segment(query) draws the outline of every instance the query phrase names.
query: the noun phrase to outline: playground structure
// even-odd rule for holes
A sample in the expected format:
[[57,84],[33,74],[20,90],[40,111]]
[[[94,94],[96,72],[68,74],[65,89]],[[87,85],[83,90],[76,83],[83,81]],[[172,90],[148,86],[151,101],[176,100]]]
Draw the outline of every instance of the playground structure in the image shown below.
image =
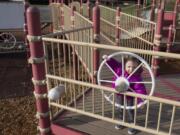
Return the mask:
[[[75,11],[75,6],[70,7],[61,3],[51,3],[53,22],[53,33],[51,34],[41,36],[40,27],[39,11],[35,8],[29,8],[27,11],[28,33],[27,37],[30,44],[31,56],[29,61],[32,65],[33,71],[33,82],[35,86],[34,94],[37,100],[37,117],[39,120],[39,130],[41,134],[50,134],[50,130],[54,134],[85,134],[84,132],[69,130],[61,125],[61,122],[66,124],[66,119],[63,119],[65,110],[77,113],[83,115],[98,119],[115,124],[120,124],[127,127],[131,127],[148,133],[169,135],[179,133],[179,117],[178,115],[180,106],[179,102],[161,98],[128,92],[122,94],[125,96],[131,96],[135,98],[135,104],[137,104],[137,99],[141,98],[147,101],[147,105],[140,113],[136,106],[135,107],[135,112],[134,123],[129,123],[124,115],[123,120],[118,120],[115,116],[115,95],[118,93],[113,89],[108,87],[96,85],[97,81],[97,72],[103,55],[119,51],[125,51],[135,53],[143,57],[155,70],[158,63],[157,58],[163,58],[180,59],[179,54],[159,52],[158,51],[161,40],[160,39],[160,29],[156,23],[126,14],[117,10],[117,16],[115,20],[111,19],[103,18],[103,7],[97,4],[93,9],[93,13],[91,17],[92,21],[83,16],[79,13]],[[57,101],[47,100],[46,80],[47,80],[47,86],[49,91],[53,88],[59,85],[65,85],[65,92]],[[101,93],[110,93],[112,96],[112,105],[104,99],[104,94]],[[112,33],[108,34],[109,30],[102,28],[108,25],[115,27]],[[143,73],[144,79],[148,79],[150,76],[145,72]],[[162,19],[159,14],[157,21],[160,22]],[[67,114],[67,117],[73,117],[74,114]],[[141,121],[141,116],[144,116],[144,122]],[[106,71],[103,76],[109,76]],[[123,110],[125,115],[126,113],[125,106]],[[118,18],[123,17],[124,22]],[[91,15],[88,11],[85,15]],[[143,29],[134,30],[138,27]],[[168,118],[162,123],[165,117]],[[155,80],[159,83],[160,79]],[[50,124],[50,119],[51,117],[52,124]],[[156,90],[160,87],[156,86]],[[45,62],[45,68],[44,68],[44,60]]]

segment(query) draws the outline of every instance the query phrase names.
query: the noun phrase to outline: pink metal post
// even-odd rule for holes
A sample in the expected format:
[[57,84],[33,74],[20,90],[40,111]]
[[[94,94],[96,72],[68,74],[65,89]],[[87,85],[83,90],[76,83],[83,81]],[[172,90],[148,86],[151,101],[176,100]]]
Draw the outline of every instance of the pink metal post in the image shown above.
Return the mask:
[[115,38],[116,42],[117,47],[119,45],[120,37],[120,28],[119,30],[120,22],[120,18],[121,8],[119,7],[117,7],[116,12],[116,34],[115,32],[116,40]]
[[[94,37],[94,42],[96,43],[100,43],[100,9],[97,3],[96,5],[93,9],[93,19],[92,17],[93,21],[93,25]],[[96,48],[94,48],[93,55],[93,61],[94,77],[94,81],[92,82],[97,83],[97,79],[96,79],[98,67],[99,67],[99,50]]]
[[26,0],[24,3],[24,36],[25,44],[27,48],[27,58],[28,60],[30,56],[29,47],[29,43],[27,39],[28,32],[27,25],[27,16],[26,15],[27,9],[29,6],[29,4]]
[[33,78],[32,78],[34,86],[34,94],[36,99],[36,103],[37,113],[36,115],[39,120],[39,124],[38,128],[40,132],[41,135],[49,135],[51,134],[50,125],[49,109],[48,105],[47,92],[45,73],[44,60],[44,55],[42,42],[41,37],[40,13],[38,9],[35,7],[29,7],[27,10],[27,20],[28,34],[28,38],[30,45],[30,56],[31,54],[29,61],[32,65],[32,72]]
[[[163,19],[164,15],[164,9],[159,9],[158,12],[157,21],[157,25],[155,37],[155,45],[153,46],[153,50],[156,51],[160,51],[161,40],[162,36]],[[153,71],[155,76],[159,75],[158,74],[159,64],[159,59],[156,55],[156,57],[153,57],[152,64]]]

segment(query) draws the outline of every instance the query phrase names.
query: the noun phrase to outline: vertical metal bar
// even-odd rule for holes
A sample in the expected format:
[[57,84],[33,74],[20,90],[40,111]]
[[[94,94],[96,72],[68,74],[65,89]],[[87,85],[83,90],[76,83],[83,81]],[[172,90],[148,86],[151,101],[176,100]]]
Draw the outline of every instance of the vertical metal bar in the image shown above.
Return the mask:
[[92,92],[92,113],[95,113],[95,91],[93,87]]
[[[87,65],[89,73],[90,73],[90,69],[91,61],[91,56],[90,47],[87,47],[88,51],[87,49],[88,55],[88,63],[87,61],[88,64]],[[90,43],[90,29],[86,30],[88,31],[88,43]],[[89,74],[89,76],[90,76],[90,75]],[[90,80],[89,81],[90,83]]]
[[149,113],[149,107],[150,103],[149,102],[151,101],[147,100],[147,104],[146,115],[145,124],[145,128],[147,128],[148,121]]
[[[64,64],[63,62],[64,68],[64,77],[67,78],[68,77],[67,74],[67,69],[66,71],[67,67],[67,63],[68,57],[67,59],[68,54],[65,53],[69,52],[67,50],[68,46],[66,46],[63,42],[63,51],[64,61],[63,59]],[[65,83],[65,90],[67,89],[67,83]],[[64,102],[62,97],[61,102],[62,104]],[[65,38],[65,34],[64,37],[62,38]],[[67,91],[65,91],[65,92],[66,92]]]
[[124,104],[123,113],[123,122],[125,122],[126,114],[126,107],[127,105],[126,100],[126,96],[127,95],[123,94],[123,100]]
[[136,122],[137,118],[137,97],[135,97],[135,105],[134,118],[134,125],[136,125],[136,124],[137,120]]
[[171,120],[169,132],[169,135],[171,135],[172,129],[173,124],[174,120],[175,113],[176,107],[177,106],[173,105],[172,115]]
[[58,66],[59,76],[61,76],[61,55],[60,50],[61,46],[60,48],[60,43],[57,43],[58,47]]
[[[94,98],[94,87],[92,90],[92,113],[95,113]],[[94,62],[94,58],[93,60],[94,53],[94,49],[95,48],[91,47],[91,55],[92,53],[91,59],[91,63],[95,63]],[[92,75],[93,79],[92,77],[92,83],[95,83],[94,77],[94,73],[95,69],[94,70],[94,65],[92,64]]]
[[66,73],[67,75],[66,68],[66,60],[67,62],[66,57],[66,53],[65,55],[66,51],[66,47],[64,43],[63,44],[63,57],[64,55],[63,59],[64,57],[63,62],[64,71],[64,75],[65,79],[67,76]]
[[[81,46],[81,52],[82,64],[82,68],[81,69],[82,73],[81,71],[82,80],[83,82],[85,78],[84,75],[84,60],[83,53],[84,55],[83,50],[83,46]],[[84,91],[85,87],[83,85],[82,87],[82,91]],[[82,35],[83,35],[83,34],[82,33]]]
[[[46,56],[45,63],[45,73],[48,74],[49,74],[49,61],[48,50],[45,42],[43,42],[44,55]],[[50,111],[50,119],[52,119],[53,115],[52,109],[50,105],[50,101],[48,98],[48,103]],[[47,91],[50,90],[50,82],[48,77],[47,80]]]
[[[55,46],[57,48],[57,58],[55,57],[57,60],[56,61],[57,61],[57,63],[55,63],[55,65],[58,65],[59,68],[59,61],[60,59],[59,59],[60,56],[59,55],[60,55],[60,50],[59,50],[59,43],[56,43],[56,46]],[[59,83],[60,81],[59,80],[56,80],[56,85],[59,85]],[[55,102],[59,104],[60,102],[59,99]],[[57,69],[58,71],[57,71],[57,76],[59,74],[59,70]],[[59,112],[60,108],[57,109]],[[58,39],[58,36],[55,37]],[[55,68],[57,67],[55,66]],[[57,64],[58,63],[58,64]]]
[[[53,71],[53,75],[56,75],[55,63],[55,59],[54,52],[55,51],[54,47],[54,43],[52,42],[51,41],[51,45],[52,59]],[[53,82],[57,85],[57,81]]]
[[[73,92],[74,92],[73,95],[74,95],[74,106],[75,106],[75,108],[77,108],[77,105],[76,105],[76,87],[75,87],[75,84],[73,84]],[[72,48],[73,48],[73,55],[76,55],[74,54],[75,52],[74,48],[76,47],[74,45],[72,45]],[[73,63],[74,63],[74,59],[73,59]],[[73,64],[73,68],[74,68],[74,64]],[[74,73],[75,71],[73,70]],[[76,77],[74,76],[74,77]],[[73,56],[74,57],[74,56]],[[74,78],[75,79],[75,78]]]
[[116,118],[115,117],[115,93],[113,93],[113,99],[112,112],[112,119]]
[[162,103],[160,103],[159,112],[158,117],[157,130],[159,132],[160,123],[161,117],[162,107]]
[[105,108],[104,99],[104,90],[100,90],[102,91],[102,116],[104,116],[104,106]]
[[83,109],[85,112],[85,89],[83,89]]
[[69,69],[68,67],[69,71],[69,78],[72,78],[72,72],[71,67],[72,69],[71,60],[71,54],[72,54],[71,50],[71,46],[69,44],[68,46],[68,58],[69,66],[68,64]]

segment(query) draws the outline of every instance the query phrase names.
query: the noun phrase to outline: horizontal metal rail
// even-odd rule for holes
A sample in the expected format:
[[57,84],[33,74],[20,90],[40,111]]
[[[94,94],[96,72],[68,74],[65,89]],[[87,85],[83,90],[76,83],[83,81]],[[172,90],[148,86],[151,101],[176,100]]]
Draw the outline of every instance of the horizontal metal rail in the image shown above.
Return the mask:
[[57,31],[57,32],[44,35],[41,37],[54,37],[55,36],[67,34],[80,31],[90,29],[94,27],[92,26],[85,26],[87,27],[75,28],[70,30],[64,31]]
[[146,54],[156,56],[164,57],[169,58],[180,59],[180,54],[172,53],[161,52],[151,51],[139,49],[130,48],[126,47],[110,46],[103,44],[88,43],[75,41],[71,41],[58,39],[50,38],[43,37],[42,40],[45,41],[49,42],[62,43],[70,44],[80,46],[84,46],[89,47],[89,46],[97,48],[106,49],[108,49],[116,51],[124,51],[136,53],[142,54]]

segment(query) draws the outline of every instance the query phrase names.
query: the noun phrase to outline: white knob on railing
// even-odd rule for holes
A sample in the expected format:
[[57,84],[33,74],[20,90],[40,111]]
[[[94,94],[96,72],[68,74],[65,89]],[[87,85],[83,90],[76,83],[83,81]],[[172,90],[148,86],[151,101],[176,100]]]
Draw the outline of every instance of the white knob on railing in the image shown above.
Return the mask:
[[48,98],[51,100],[57,100],[64,94],[65,90],[65,89],[64,85],[60,85],[58,86],[57,86],[53,88],[48,91]]

